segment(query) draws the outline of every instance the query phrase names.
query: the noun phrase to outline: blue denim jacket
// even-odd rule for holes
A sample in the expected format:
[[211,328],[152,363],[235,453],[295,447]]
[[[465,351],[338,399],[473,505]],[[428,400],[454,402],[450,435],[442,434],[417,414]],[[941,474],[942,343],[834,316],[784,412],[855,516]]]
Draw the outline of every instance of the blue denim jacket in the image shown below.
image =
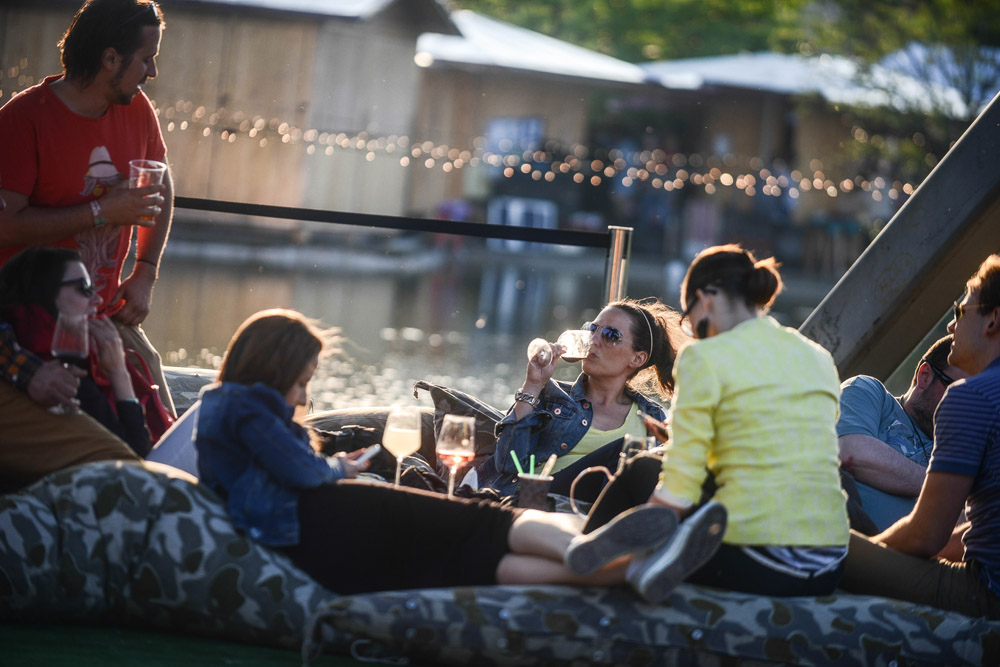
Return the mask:
[[298,501],[300,491],[336,481],[345,476],[340,461],[313,452],[306,430],[292,420],[294,410],[277,391],[261,383],[248,386],[232,383],[223,384],[203,390],[195,437],[200,480],[224,499],[234,524],[258,542],[272,546],[292,546],[299,542]]
[[[565,455],[577,445],[589,428],[593,418],[593,408],[584,393],[585,374],[581,374],[572,386],[566,382],[550,380],[540,394],[538,403],[532,412],[519,421],[515,417],[512,407],[496,428],[498,438],[494,455],[483,463],[478,470],[480,487],[493,487],[505,496],[513,493],[517,487],[517,471],[510,454],[513,450],[524,465],[534,453],[537,462],[544,463],[552,454]],[[626,394],[647,414],[661,420],[665,418],[663,407],[640,394],[626,390]]]

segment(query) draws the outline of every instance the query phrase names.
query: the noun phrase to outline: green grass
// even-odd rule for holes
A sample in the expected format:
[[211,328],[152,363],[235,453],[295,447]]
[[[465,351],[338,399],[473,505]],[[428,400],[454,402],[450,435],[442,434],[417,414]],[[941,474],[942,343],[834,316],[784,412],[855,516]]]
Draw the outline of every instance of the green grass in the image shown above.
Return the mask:
[[[10,623],[0,623],[0,663],[5,667],[210,667],[224,666],[233,667],[299,667],[302,663],[300,652],[168,633],[86,625]],[[324,655],[310,664],[316,667],[345,667],[363,664],[348,657]]]

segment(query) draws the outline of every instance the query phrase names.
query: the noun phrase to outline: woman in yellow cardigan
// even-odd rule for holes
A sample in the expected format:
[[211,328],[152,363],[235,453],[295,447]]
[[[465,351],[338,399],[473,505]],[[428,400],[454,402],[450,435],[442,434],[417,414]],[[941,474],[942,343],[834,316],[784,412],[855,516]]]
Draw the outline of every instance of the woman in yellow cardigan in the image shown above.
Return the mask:
[[[736,244],[708,248],[694,259],[681,286],[682,325],[699,340],[680,351],[674,368],[676,388],[670,422],[670,437],[657,484],[647,502],[672,507],[682,519],[672,539],[655,553],[634,559],[629,580],[650,601],[661,601],[679,581],[776,596],[819,595],[831,593],[839,583],[849,535],[844,499],[839,483],[835,424],[838,412],[839,378],[830,353],[792,329],[784,327],[765,314],[783,285],[774,258],[761,261]],[[711,501],[698,505],[708,473],[713,475],[717,489]],[[612,483],[596,505],[613,501]],[[635,486],[622,477],[620,486]],[[607,515],[607,507],[594,511]]]

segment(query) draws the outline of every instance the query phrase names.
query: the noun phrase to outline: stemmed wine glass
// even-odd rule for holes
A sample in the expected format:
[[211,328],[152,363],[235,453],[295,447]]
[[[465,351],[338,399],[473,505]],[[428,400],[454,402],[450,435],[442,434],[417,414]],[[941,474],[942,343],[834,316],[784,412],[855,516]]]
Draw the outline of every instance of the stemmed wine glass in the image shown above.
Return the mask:
[[394,406],[387,417],[381,445],[396,458],[395,487],[399,487],[400,482],[401,468],[403,458],[416,452],[420,449],[421,441],[421,413],[415,406]]
[[[580,361],[588,356],[591,342],[591,331],[584,329],[564,331],[558,338],[556,343],[564,348],[564,353],[561,358],[571,362]],[[527,354],[529,362],[536,367],[541,368],[548,366],[552,359],[551,343],[542,338],[535,338],[529,343]]]
[[453,496],[455,478],[458,468],[471,462],[475,456],[474,434],[475,430],[475,418],[471,416],[462,416],[449,414],[444,417],[436,445],[436,452],[438,459],[443,461],[449,466],[449,474],[448,497]]
[[[55,326],[51,344],[51,355],[66,365],[80,365],[89,355],[89,335],[88,318],[86,314],[68,314],[60,311]],[[61,405],[55,405],[48,410],[54,414],[68,414],[80,411],[78,410],[69,410]]]

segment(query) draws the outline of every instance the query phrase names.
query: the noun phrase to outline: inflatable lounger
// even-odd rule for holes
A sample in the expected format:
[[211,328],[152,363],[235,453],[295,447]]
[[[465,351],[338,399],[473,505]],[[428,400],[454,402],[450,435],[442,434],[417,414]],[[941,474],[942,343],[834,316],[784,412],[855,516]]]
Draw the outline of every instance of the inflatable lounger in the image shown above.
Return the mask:
[[719,664],[739,662],[807,665],[1000,664],[1000,624],[902,602],[845,594],[822,598],[767,598],[681,585],[663,605],[647,606],[626,589],[505,586],[401,591],[339,597],[314,583],[283,556],[251,542],[235,529],[217,497],[184,473],[153,464],[111,462],[88,464],[54,473],[21,492],[0,497],[0,618],[8,620],[75,620],[181,632],[301,650],[307,661],[322,651],[379,659],[409,658],[409,662],[442,665]]

